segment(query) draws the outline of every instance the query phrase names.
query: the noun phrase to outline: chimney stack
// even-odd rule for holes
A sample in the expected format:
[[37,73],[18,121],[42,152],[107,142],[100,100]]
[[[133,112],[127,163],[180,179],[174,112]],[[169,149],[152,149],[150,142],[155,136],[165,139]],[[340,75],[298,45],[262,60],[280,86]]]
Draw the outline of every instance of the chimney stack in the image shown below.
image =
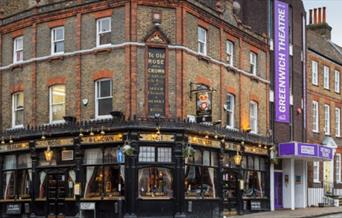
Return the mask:
[[331,40],[331,32],[332,28],[330,27],[326,21],[326,7],[322,7],[324,8],[316,8],[309,10],[309,22],[308,29],[320,35],[327,40]]

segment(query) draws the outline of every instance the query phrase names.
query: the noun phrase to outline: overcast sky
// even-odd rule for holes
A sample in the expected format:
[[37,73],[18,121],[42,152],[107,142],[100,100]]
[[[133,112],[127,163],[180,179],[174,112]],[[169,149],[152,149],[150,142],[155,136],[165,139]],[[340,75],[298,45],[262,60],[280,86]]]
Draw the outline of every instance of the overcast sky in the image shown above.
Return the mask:
[[[325,6],[327,11],[327,21],[329,25],[333,28],[332,31],[332,41],[339,45],[340,46],[342,46],[342,0],[303,0],[308,17],[309,12],[308,13],[309,9],[311,9]],[[308,18],[306,19],[309,20]]]

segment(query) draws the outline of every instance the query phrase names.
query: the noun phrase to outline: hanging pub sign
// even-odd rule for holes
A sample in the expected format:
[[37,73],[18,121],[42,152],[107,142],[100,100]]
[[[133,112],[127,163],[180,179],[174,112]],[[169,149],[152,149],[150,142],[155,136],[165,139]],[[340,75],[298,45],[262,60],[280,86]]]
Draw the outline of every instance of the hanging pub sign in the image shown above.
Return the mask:
[[211,122],[212,106],[212,94],[208,88],[207,87],[203,88],[205,86],[201,86],[197,88],[204,91],[198,91],[196,94],[196,108],[197,122]]
[[158,48],[150,47],[149,49],[148,47],[147,70],[148,96],[147,98],[148,104],[148,115],[153,117],[157,115],[160,116],[165,116],[165,48]]
[[289,29],[288,20],[288,4],[281,1],[277,0],[275,1],[274,12],[274,38],[275,42],[274,42],[275,78],[275,122],[290,123],[290,99],[289,76],[289,34],[288,27]]

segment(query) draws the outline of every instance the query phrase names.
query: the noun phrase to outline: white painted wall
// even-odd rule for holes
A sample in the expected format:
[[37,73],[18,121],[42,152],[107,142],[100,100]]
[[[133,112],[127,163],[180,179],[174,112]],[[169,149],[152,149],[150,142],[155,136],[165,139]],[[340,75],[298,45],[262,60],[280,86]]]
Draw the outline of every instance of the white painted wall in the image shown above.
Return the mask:
[[274,190],[274,165],[272,162],[270,165],[270,207],[271,211],[274,211],[275,210],[274,199],[275,201]]
[[313,206],[311,205],[318,206],[318,203],[323,203],[324,189],[322,188],[308,188],[308,206]]
[[306,202],[307,204],[306,195],[307,189],[306,168],[306,161],[302,160],[296,160],[295,163],[295,176],[300,176],[301,178],[301,183],[296,183],[295,181],[295,207],[298,208],[305,208],[307,207]]
[[[291,178],[293,175],[291,176],[291,160],[289,159],[283,159],[282,165],[283,173],[283,207],[286,208],[291,208]],[[287,174],[288,178],[288,183],[285,182],[285,178]]]

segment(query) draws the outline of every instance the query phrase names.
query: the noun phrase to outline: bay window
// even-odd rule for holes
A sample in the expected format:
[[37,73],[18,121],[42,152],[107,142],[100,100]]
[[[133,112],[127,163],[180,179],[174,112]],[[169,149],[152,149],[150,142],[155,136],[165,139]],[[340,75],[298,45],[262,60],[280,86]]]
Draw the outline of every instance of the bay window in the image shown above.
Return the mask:
[[31,198],[30,193],[32,182],[32,163],[30,154],[22,154],[18,155],[6,155],[4,159],[3,174],[3,200],[16,199],[26,199]]
[[24,121],[24,93],[22,92],[18,92],[13,94],[12,95],[12,126],[13,128],[18,127],[23,127]]
[[122,196],[124,192],[125,177],[124,174],[124,163],[120,162],[119,157],[119,153],[123,154],[121,148],[115,147],[108,147],[101,149],[102,148],[86,149],[84,153],[84,164],[86,179],[84,190],[84,198],[100,198],[103,196],[106,198],[112,198],[116,196]]
[[185,198],[217,198],[216,187],[217,170],[218,164],[218,159],[217,152],[206,150],[195,149],[195,154],[191,157],[186,158],[185,163]]
[[167,146],[158,146],[160,147],[151,146],[145,145],[147,146],[140,146],[139,151],[138,160],[140,164],[138,171],[138,186],[139,198],[143,199],[158,198],[169,199],[173,197],[173,187],[172,148]]
[[49,108],[49,117],[50,123],[57,122],[61,122],[65,119],[62,118],[65,116],[65,85],[53,85],[55,86],[51,86],[49,90],[50,97]]
[[13,63],[15,63],[22,62],[23,60],[23,36],[22,36],[15,38],[13,42]]
[[107,18],[102,18],[97,20],[97,28],[96,43],[97,47],[102,46],[110,45],[111,43],[111,17],[105,17]]
[[113,99],[112,92],[112,80],[108,79],[103,79],[95,82],[95,117],[98,118],[104,118],[111,117],[110,114],[112,110]]

